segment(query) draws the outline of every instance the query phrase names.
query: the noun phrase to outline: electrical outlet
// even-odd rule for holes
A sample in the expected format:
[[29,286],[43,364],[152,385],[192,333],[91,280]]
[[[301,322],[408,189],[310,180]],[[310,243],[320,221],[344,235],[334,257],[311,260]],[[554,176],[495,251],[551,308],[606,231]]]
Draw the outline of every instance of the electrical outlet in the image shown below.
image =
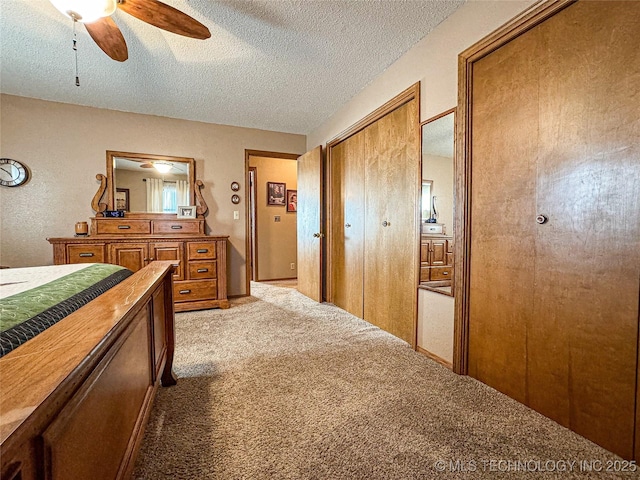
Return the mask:
[[293,270],[295,270],[295,263],[292,262],[290,265],[290,269]]
[[239,211],[235,211],[234,210],[233,215],[234,220],[238,220],[239,218]]
[[274,217],[274,222],[281,222],[281,216],[277,215],[275,216]]

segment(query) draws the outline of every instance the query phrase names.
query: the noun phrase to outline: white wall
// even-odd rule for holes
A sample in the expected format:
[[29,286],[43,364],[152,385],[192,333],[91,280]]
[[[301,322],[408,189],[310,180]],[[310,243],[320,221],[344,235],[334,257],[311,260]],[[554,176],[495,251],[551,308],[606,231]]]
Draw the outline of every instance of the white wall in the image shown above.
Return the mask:
[[449,235],[453,232],[454,219],[453,216],[454,212],[453,208],[454,200],[454,159],[446,157],[432,155],[426,156],[423,155],[422,178],[432,180],[431,195],[437,197],[436,204],[438,215],[438,223],[444,224],[445,233]]
[[[307,135],[307,150],[326,143],[341,132],[414,83],[421,81],[421,121],[425,120],[456,106],[457,102],[457,55],[533,4],[535,0],[513,1],[508,0],[494,1],[484,1],[470,0],[411,49],[330,118]],[[453,327],[453,298],[421,290],[419,295],[418,346],[438,355],[448,361],[452,361]]]
[[[53,260],[52,246],[46,241],[46,237],[67,237],[73,235],[75,222],[88,220],[93,214],[90,204],[98,186],[95,175],[106,171],[106,151],[111,150],[196,158],[196,177],[204,182],[203,194],[209,208],[206,219],[210,234],[230,236],[228,272],[229,295],[245,294],[245,211],[247,191],[245,183],[245,149],[301,154],[305,152],[305,136],[227,126],[79,106],[0,94],[0,156],[23,161],[31,168],[32,178],[25,186],[0,189],[0,264],[16,267],[51,264]],[[232,205],[230,184],[234,181],[240,182],[241,204]],[[233,210],[240,210],[239,220],[233,220]]]

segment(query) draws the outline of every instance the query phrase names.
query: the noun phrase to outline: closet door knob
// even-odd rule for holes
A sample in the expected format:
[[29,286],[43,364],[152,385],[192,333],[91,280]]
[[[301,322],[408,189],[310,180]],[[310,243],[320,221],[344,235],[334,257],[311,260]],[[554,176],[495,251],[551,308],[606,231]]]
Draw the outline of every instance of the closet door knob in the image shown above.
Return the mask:
[[316,238],[320,238],[324,237],[324,234],[322,233],[315,233],[312,235]]
[[351,224],[347,223],[346,225],[345,223],[345,228],[350,228],[351,226]]
[[544,215],[541,214],[536,217],[536,222],[539,224],[543,224],[547,222],[548,221],[548,217]]
[[391,224],[391,223],[385,220],[385,221],[382,222],[382,226],[385,227],[390,226]]

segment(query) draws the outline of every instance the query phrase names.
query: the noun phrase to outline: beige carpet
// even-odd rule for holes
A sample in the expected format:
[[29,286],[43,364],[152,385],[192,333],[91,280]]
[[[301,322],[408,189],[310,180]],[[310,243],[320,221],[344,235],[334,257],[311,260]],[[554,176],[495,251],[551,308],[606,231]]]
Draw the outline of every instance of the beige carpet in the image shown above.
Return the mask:
[[630,478],[606,472],[584,472],[586,465],[602,471],[617,457],[488,387],[469,378],[459,376],[410,349],[404,342],[334,307],[314,303],[292,289],[252,283],[253,297],[235,300],[230,309],[176,314],[177,343],[175,369],[179,377],[178,386],[159,389],[133,477],[143,479],[363,479],[529,478]]

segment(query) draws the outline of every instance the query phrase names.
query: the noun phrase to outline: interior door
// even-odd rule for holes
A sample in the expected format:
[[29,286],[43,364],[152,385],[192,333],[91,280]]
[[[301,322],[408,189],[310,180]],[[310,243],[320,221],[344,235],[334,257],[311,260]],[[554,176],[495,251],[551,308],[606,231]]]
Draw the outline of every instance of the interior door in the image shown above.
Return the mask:
[[577,2],[475,63],[473,73],[471,227],[469,343],[469,373],[623,457],[633,458],[637,383],[638,307],[640,284],[640,143],[639,139],[640,57],[636,39],[640,37],[640,2]]
[[331,283],[330,302],[360,318],[364,318],[363,281],[364,269],[364,225],[365,215],[364,192],[364,130],[331,147],[331,223],[329,227],[331,234]]
[[322,230],[322,147],[318,146],[298,158],[297,181],[298,194],[297,217],[297,235],[298,291],[318,302],[322,301],[322,251],[324,234]]

